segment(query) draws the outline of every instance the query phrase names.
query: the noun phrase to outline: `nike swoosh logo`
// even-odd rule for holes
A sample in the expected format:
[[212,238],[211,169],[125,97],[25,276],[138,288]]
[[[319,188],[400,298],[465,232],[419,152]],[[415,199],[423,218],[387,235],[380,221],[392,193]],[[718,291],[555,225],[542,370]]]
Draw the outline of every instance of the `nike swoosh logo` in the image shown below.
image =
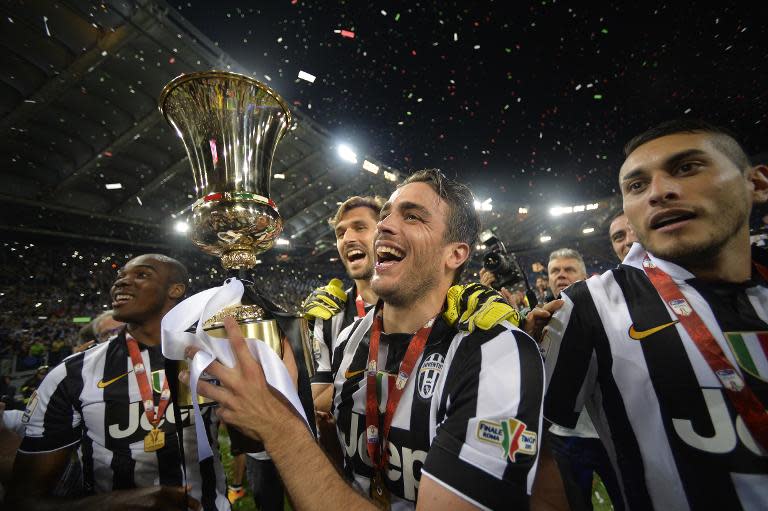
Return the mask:
[[353,377],[364,372],[366,370],[362,369],[364,370],[350,371],[346,371],[344,375],[345,378],[348,379]]
[[670,322],[645,330],[639,331],[635,329],[634,325],[631,325],[628,333],[629,337],[635,340],[641,340],[655,333],[678,323],[678,320]]
[[101,389],[105,388],[115,382],[126,376],[132,372],[133,371],[128,372],[110,380],[106,381],[101,380],[97,383],[97,387]]

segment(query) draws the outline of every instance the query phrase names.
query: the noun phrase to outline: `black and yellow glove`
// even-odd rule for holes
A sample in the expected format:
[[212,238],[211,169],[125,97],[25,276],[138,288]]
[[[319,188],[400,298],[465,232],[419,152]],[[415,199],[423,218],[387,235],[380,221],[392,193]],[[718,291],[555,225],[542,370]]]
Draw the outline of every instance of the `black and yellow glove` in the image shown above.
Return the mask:
[[339,312],[344,308],[347,298],[346,293],[343,288],[343,284],[341,280],[334,278],[325,286],[315,289],[302,304],[302,313],[306,319],[320,319],[327,320]]
[[477,328],[487,330],[506,320],[516,326],[520,324],[520,316],[517,310],[506,302],[503,296],[492,288],[476,283],[471,283],[466,285],[454,285],[449,289],[446,299],[446,307],[443,317],[449,325],[454,326],[460,330],[472,332]]

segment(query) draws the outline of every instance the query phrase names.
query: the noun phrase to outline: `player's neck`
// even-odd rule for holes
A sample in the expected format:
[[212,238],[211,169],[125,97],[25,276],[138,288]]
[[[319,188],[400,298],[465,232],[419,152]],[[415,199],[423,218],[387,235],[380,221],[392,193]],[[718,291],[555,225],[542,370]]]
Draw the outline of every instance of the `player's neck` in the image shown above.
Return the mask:
[[370,285],[370,280],[360,280],[354,279],[356,291],[359,295],[361,295],[364,301],[369,304],[374,304],[378,301],[378,297],[372,289]]
[[742,283],[750,279],[752,273],[751,250],[748,239],[748,232],[745,228],[745,232],[735,236],[728,242],[715,254],[709,257],[701,257],[688,261],[681,265],[698,279],[710,282]]
[[160,319],[152,320],[139,324],[135,323],[129,323],[127,327],[127,332],[134,338],[141,343],[148,346],[155,346],[160,345],[161,341],[160,324]]
[[447,289],[437,288],[426,295],[420,297],[413,303],[397,306],[391,304],[385,303],[383,309],[383,324],[384,332],[391,334],[394,333],[413,333],[417,331],[428,322],[432,318],[438,315],[442,310],[445,300]]

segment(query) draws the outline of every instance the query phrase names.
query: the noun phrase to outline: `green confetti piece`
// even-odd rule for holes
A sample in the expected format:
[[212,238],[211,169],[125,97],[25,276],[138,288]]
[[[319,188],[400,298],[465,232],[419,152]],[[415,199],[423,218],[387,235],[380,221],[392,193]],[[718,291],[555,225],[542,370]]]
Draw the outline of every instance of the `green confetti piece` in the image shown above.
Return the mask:
[[511,48],[505,48],[505,52],[507,53],[511,53],[512,49],[511,51]]
[[400,13],[397,13],[395,16],[394,20],[397,21],[399,21],[400,15]]
[[596,100],[599,100],[603,98],[602,94],[596,94],[592,97]]
[[608,30],[605,28],[604,28],[600,31],[604,34],[608,34]]

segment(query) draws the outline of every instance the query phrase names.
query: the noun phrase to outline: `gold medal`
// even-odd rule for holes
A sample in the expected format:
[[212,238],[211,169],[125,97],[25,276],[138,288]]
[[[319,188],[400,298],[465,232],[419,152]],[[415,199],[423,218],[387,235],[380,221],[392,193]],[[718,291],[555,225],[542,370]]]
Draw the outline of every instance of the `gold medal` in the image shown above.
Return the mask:
[[165,444],[165,433],[157,428],[153,426],[152,430],[145,436],[144,441],[144,452],[153,452],[158,450],[162,448]]
[[388,510],[390,509],[390,495],[389,490],[384,483],[382,471],[376,469],[371,480],[370,493],[371,498],[381,509]]

